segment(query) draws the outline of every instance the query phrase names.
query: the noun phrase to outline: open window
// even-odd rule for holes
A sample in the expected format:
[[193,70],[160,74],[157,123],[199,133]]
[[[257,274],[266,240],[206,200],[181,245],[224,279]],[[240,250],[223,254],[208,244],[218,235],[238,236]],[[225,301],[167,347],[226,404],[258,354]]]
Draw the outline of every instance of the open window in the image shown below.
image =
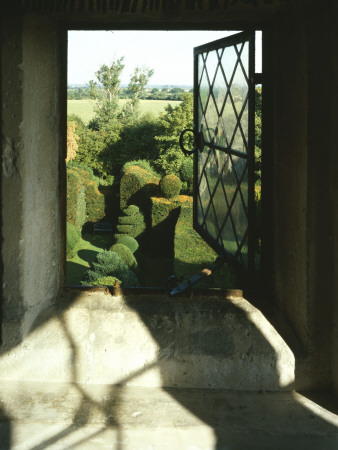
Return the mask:
[[193,225],[195,229],[216,252],[224,259],[231,262],[240,273],[246,273],[247,280],[254,275],[254,183],[255,109],[255,32],[243,32],[235,35],[194,48],[194,135],[195,139],[194,156],[194,208]]

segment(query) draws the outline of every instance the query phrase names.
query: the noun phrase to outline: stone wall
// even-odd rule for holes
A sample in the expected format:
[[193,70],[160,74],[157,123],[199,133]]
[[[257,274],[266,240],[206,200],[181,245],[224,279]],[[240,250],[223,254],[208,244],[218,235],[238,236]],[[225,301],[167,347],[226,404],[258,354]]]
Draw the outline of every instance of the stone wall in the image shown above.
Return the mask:
[[[270,258],[265,259],[266,284],[271,287],[266,306],[273,306],[300,342],[301,355],[297,355],[296,388],[327,387],[331,382],[338,383],[337,338],[337,223],[336,124],[337,62],[329,44],[337,45],[337,37],[334,2],[305,1],[287,2],[282,1],[234,2],[92,2],[62,2],[63,8],[57,8],[60,2],[25,2],[22,16],[10,8],[2,17],[2,61],[1,68],[3,159],[2,214],[3,219],[3,336],[6,349],[14,348],[33,330],[32,326],[37,316],[55,302],[64,277],[64,179],[63,160],[65,152],[65,109],[59,90],[62,84],[65,92],[65,28],[74,26],[96,28],[115,26],[122,28],[208,29],[245,27],[249,24],[264,27],[265,51],[263,66],[265,77],[266,132],[265,143],[265,179],[263,189],[263,240],[271,244]],[[277,325],[281,334],[286,336],[287,327]],[[330,86],[330,91],[323,92],[324,86]]]

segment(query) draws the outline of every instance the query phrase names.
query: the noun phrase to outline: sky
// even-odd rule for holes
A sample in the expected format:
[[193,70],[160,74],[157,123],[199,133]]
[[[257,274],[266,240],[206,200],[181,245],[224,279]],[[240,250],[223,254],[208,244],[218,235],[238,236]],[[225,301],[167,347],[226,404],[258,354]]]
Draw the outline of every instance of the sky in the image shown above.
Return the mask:
[[68,31],[68,84],[88,84],[89,80],[95,79],[95,73],[102,64],[110,65],[114,60],[123,56],[125,67],[122,73],[121,84],[128,84],[131,75],[136,67],[147,67],[155,71],[149,83],[153,85],[184,85],[193,86],[193,48],[211,41],[225,37],[237,32],[213,31],[129,31]]

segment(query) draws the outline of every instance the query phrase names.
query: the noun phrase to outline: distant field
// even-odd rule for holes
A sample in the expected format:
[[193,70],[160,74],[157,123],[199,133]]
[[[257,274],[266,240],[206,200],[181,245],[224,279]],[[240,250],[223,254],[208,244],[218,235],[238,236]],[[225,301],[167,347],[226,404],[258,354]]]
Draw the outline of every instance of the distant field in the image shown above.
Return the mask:
[[[67,114],[75,114],[79,116],[85,123],[88,123],[94,115],[94,100],[68,100],[67,103],[68,109]],[[177,101],[157,100],[141,100],[140,108],[142,114],[147,113],[151,113],[156,116],[161,112],[163,112],[165,107],[169,104],[176,106],[181,102]],[[120,105],[122,106],[128,100],[120,99]]]

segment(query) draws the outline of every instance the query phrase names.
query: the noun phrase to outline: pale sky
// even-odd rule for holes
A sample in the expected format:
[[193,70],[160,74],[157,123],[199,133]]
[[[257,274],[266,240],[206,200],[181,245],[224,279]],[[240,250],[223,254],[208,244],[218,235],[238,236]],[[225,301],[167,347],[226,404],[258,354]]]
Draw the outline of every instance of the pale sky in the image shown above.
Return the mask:
[[193,48],[208,42],[228,36],[238,32],[212,31],[68,31],[68,84],[88,84],[89,80],[95,79],[95,73],[102,64],[111,64],[113,60],[124,56],[125,67],[122,73],[121,80],[122,84],[128,84],[131,74],[137,66],[145,66],[154,70],[154,74],[149,84],[160,85],[193,85]]

